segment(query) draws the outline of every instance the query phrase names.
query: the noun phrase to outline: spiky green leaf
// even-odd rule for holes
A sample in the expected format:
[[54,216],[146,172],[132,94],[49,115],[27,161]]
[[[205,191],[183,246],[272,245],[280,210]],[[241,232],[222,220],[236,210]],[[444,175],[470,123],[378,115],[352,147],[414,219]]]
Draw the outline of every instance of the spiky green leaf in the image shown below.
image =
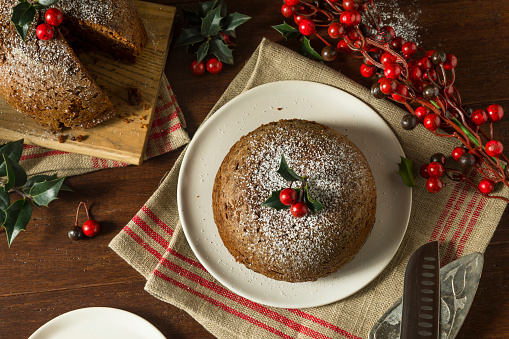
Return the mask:
[[272,26],[272,28],[273,28],[283,35],[284,36],[286,40],[294,38],[299,37],[301,34],[299,30],[289,25],[285,22],[283,24]]
[[220,16],[224,18],[227,14],[227,6],[225,1],[224,0],[220,0],[219,5],[221,7]]
[[224,17],[221,21],[221,26],[223,30],[228,31],[235,31],[236,28],[241,25],[247,21],[251,19],[251,17],[246,15],[236,12],[228,15]]
[[303,40],[299,48],[299,53],[304,56],[313,59],[321,61],[324,61],[320,54],[313,49],[310,43],[310,41],[307,37],[303,37]]
[[308,187],[307,183],[304,188],[304,201],[311,212],[315,213],[323,209],[324,207],[320,202],[316,201],[310,196],[308,188]]
[[29,193],[35,203],[40,206],[47,206],[52,201],[56,199],[59,191],[65,178],[64,177],[49,181],[45,181],[34,184],[30,190]]
[[30,27],[35,17],[37,11],[35,7],[31,3],[25,2],[21,2],[14,6],[12,10],[11,20],[15,27],[17,31],[20,35],[23,41],[25,41]]
[[277,171],[285,180],[290,181],[300,181],[304,180],[304,178],[300,176],[297,175],[288,165],[284,156],[282,153],[281,158],[280,165]]
[[221,29],[220,25],[221,19],[222,19],[220,14],[221,8],[220,6],[214,9],[207,14],[202,20],[201,31],[201,35],[205,37],[213,36],[219,33],[220,29]]
[[[8,208],[10,204],[10,198],[9,194],[5,189],[4,187],[0,187],[0,210],[4,210]],[[0,224],[1,226],[1,222]]]
[[402,156],[400,157],[401,161],[399,164],[399,170],[397,173],[402,177],[404,184],[408,186],[409,187],[416,187],[414,177],[413,164],[412,160],[406,158]]
[[23,186],[27,180],[27,176],[25,170],[19,164],[15,162],[11,159],[3,154],[3,158],[6,165],[7,177],[7,182],[5,186],[7,191],[14,187]]
[[200,62],[203,60],[208,53],[209,49],[209,41],[207,40],[201,44],[196,53],[197,57],[197,61]]
[[29,201],[25,199],[21,199],[14,202],[5,212],[5,219],[2,226],[5,228],[7,236],[8,243],[9,247],[20,232],[25,230],[27,225],[31,218],[32,212],[32,207]]
[[220,38],[214,37],[210,42],[210,53],[214,54],[218,59],[219,60],[227,64],[233,65],[234,62],[233,57],[232,51],[227,45],[222,38]]
[[201,3],[199,3],[199,14],[201,18],[202,18],[206,17],[215,6],[217,2],[217,0],[211,0]]
[[203,35],[202,37],[201,31],[197,28],[195,27],[191,27],[189,28],[183,29],[181,33],[177,39],[175,43],[175,47],[177,47],[185,45],[192,45],[196,43],[200,42],[206,39]]
[[[15,162],[19,162],[21,158],[23,149],[24,140],[23,139],[16,141],[7,143],[0,147],[0,154],[4,154],[9,157],[9,158]],[[6,174],[5,163],[2,157],[0,157],[0,176],[5,176]]]

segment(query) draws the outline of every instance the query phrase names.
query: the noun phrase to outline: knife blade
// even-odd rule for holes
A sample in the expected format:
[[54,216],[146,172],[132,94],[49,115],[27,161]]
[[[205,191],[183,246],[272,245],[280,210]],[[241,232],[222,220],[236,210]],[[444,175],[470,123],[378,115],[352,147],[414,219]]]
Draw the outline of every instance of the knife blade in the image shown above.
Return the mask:
[[439,247],[438,241],[434,241],[423,245],[415,251],[413,255],[409,259],[405,273],[404,284],[401,329],[401,339],[412,339],[416,338],[439,339],[440,301],[440,285],[439,272],[440,268]]

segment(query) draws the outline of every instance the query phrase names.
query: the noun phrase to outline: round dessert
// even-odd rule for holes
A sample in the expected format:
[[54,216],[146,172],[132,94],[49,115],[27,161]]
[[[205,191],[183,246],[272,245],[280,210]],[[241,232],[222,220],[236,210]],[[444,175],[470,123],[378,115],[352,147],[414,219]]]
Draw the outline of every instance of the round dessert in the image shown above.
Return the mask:
[[[315,122],[294,119],[275,122],[263,125],[243,137],[235,143],[223,161],[216,176],[212,195],[214,219],[224,244],[237,261],[256,272],[277,280],[292,282],[313,281],[333,273],[349,262],[364,244],[374,224],[376,207],[376,187],[369,165],[360,150],[346,137],[333,129]],[[300,218],[293,216],[289,208],[279,210],[262,205],[272,193],[291,186],[277,171],[283,154],[290,169],[300,176],[306,178],[310,196],[324,206],[321,211],[308,213]],[[302,182],[293,182],[292,188],[299,188]]]

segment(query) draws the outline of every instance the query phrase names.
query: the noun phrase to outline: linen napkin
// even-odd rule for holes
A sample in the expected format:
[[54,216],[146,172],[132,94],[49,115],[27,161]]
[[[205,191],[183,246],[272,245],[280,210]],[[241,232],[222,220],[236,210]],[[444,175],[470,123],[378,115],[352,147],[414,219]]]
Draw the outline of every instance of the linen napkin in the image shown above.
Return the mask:
[[[442,262],[446,263],[466,254],[476,251],[484,251],[500,219],[506,204],[496,199],[488,199],[463,184],[447,187],[439,194],[430,194],[424,189],[412,189],[413,204],[409,226],[401,247],[389,265],[378,277],[362,290],[343,300],[326,306],[304,309],[287,309],[264,306],[246,299],[228,290],[212,277],[198,261],[186,241],[178,215],[176,195],[178,175],[185,149],[167,177],[138,213],[110,243],[110,247],[115,251],[147,279],[145,290],[160,299],[185,310],[213,334],[221,338],[367,338],[369,331],[375,322],[402,294],[405,267],[411,253],[424,243],[438,239],[441,245]],[[286,48],[264,39],[251,57],[210,112],[209,117],[227,102],[243,92],[262,84],[283,80],[304,80],[318,82],[339,88],[359,98],[376,110],[391,127],[401,144],[407,157],[419,164],[429,161],[430,151],[447,154],[454,144],[453,140],[433,136],[422,128],[409,132],[400,128],[400,119],[405,112],[387,101],[372,98],[369,91],[327,66],[305,58]],[[423,188],[424,180],[418,178],[416,183]],[[505,189],[500,193],[509,197],[509,190]]]
[[[159,92],[153,119],[145,151],[145,159],[147,159],[168,152],[188,143],[190,139],[185,131],[185,121],[167,78],[163,76],[159,85]],[[81,174],[107,168],[111,168],[128,166],[127,163],[112,160],[108,160],[90,156],[82,155],[30,145],[24,145],[24,148],[20,163],[25,169],[28,175],[45,174],[56,174],[59,176],[69,176]]]

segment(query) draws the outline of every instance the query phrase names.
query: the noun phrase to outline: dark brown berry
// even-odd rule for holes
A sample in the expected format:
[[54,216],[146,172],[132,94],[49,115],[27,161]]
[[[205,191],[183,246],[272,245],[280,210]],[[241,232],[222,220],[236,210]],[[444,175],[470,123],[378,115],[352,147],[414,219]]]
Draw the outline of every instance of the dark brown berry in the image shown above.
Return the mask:
[[322,49],[321,54],[322,58],[326,61],[333,61],[337,56],[337,49],[332,46],[326,46]]
[[407,114],[402,118],[401,122],[401,126],[406,130],[412,130],[417,126],[418,120],[416,116],[412,114]]
[[431,61],[436,65],[441,64],[445,62],[447,58],[447,56],[444,52],[440,51],[436,51],[432,54],[431,59]]
[[474,166],[476,162],[475,156],[473,154],[469,153],[465,153],[461,155],[458,160],[459,164],[464,168],[468,168]]
[[428,85],[423,88],[423,97],[429,100],[433,100],[434,99],[438,96],[439,92],[439,90],[436,86],[432,85]]
[[384,98],[384,93],[381,91],[379,83],[374,83],[371,89],[371,93],[373,97],[377,99],[381,99]]
[[85,236],[81,227],[77,226],[75,226],[67,232],[70,239],[74,241],[81,240]]
[[443,164],[444,165],[446,164],[447,160],[446,156],[444,154],[440,153],[434,153],[430,158],[430,162],[438,162]]

